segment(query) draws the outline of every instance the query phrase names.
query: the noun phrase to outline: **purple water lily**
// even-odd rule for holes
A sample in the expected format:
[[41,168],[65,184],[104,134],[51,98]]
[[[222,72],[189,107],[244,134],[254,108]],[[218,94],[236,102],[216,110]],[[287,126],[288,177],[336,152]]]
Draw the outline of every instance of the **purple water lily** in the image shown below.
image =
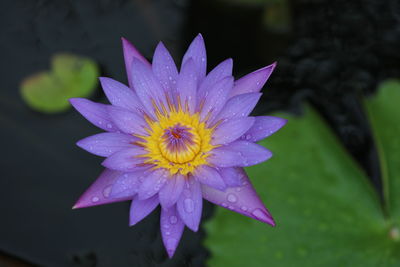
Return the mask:
[[171,56],[162,43],[157,46],[151,65],[128,40],[122,39],[129,87],[109,78],[100,78],[100,82],[111,105],[99,104],[86,99],[76,98],[70,100],[71,104],[89,121],[106,132],[91,136],[79,141],[78,146],[98,156],[107,157],[102,163],[106,168],[100,176],[81,197],[73,208],[79,208],[127,200],[131,200],[130,225],[135,225],[161,204],[161,233],[168,255],[172,258],[180,239],[185,225],[194,231],[198,230],[202,209],[202,198],[213,203],[274,226],[274,221],[253,188],[243,168],[268,160],[273,155],[270,151],[255,143],[277,131],[287,122],[283,119],[269,116],[253,117],[249,116],[261,96],[259,92],[273,71],[275,64],[270,65],[249,74],[236,81],[232,76],[232,59],[226,59],[206,75],[206,51],[202,36],[198,35],[193,41],[184,56],[179,73]]

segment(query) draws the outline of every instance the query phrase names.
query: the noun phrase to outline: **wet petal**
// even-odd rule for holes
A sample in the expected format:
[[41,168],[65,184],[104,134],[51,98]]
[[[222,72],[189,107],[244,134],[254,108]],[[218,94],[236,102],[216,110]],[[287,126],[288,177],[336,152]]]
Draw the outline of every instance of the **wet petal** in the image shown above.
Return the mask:
[[160,221],[161,231],[163,242],[168,254],[169,258],[172,258],[178,245],[182,235],[184,228],[184,224],[180,218],[175,206],[166,209],[162,208],[161,215]]
[[159,192],[159,191],[164,185],[167,180],[169,173],[163,169],[157,169],[153,171],[149,171],[148,175],[145,176],[141,185],[139,189],[138,194],[139,199],[146,199],[153,196],[154,195]]
[[270,65],[253,72],[243,77],[236,81],[234,86],[230,93],[229,97],[232,97],[236,95],[247,93],[255,92],[259,92],[265,84],[268,79],[273,71],[276,65],[276,63],[274,63]]
[[138,171],[126,173],[121,174],[116,180],[111,190],[110,197],[112,198],[129,197],[133,198],[134,195],[138,192],[140,184],[141,184],[141,180],[146,172],[145,170],[138,170]]
[[229,120],[219,125],[215,130],[212,137],[211,144],[214,145],[224,145],[232,142],[236,140],[249,130],[254,123],[255,119],[254,117],[245,117],[243,118],[238,118]]
[[167,108],[168,106],[166,99],[165,91],[158,80],[153,73],[151,67],[145,64],[138,60],[134,59],[132,65],[132,81],[137,95],[148,112],[154,117],[155,115],[155,108],[154,104],[156,104],[159,110],[162,110],[162,106],[163,107]]
[[113,106],[109,106],[107,109],[112,120],[117,127],[123,132],[128,134],[147,135],[147,131],[145,129],[147,126],[145,119],[140,115],[134,112],[121,108]]
[[92,185],[91,185],[79,199],[73,207],[73,209],[80,208],[88,207],[105,204],[121,201],[129,200],[131,197],[110,198],[110,193],[113,185],[118,177],[120,177],[122,173],[118,171],[108,170],[110,169],[105,169]]
[[140,53],[127,39],[121,37],[122,41],[124,58],[127,75],[130,87],[133,88],[132,79],[132,64],[133,58],[136,58],[141,61],[145,64],[150,65],[149,63]]
[[190,57],[182,67],[181,73],[179,75],[177,87],[177,96],[179,96],[181,106],[185,111],[188,106],[190,113],[194,113],[196,106],[196,100],[197,82],[198,84],[196,73],[196,66],[193,60]]
[[179,198],[182,192],[184,186],[185,180],[183,176],[179,174],[177,174],[172,177],[167,179],[166,183],[162,188],[159,193],[159,197],[160,203],[163,208],[168,208],[175,204]]
[[226,191],[220,191],[206,185],[202,185],[202,193],[204,198],[209,201],[213,203],[234,211],[244,215],[269,224],[275,227],[275,223],[269,212],[265,207],[248,178],[244,171],[242,171],[242,185],[238,187],[230,188],[226,189]]
[[201,34],[199,34],[192,42],[189,47],[183,58],[182,62],[182,66],[191,58],[192,58],[196,66],[196,70],[197,76],[199,81],[203,80],[206,74],[207,62],[205,46],[203,38]]
[[121,83],[112,79],[105,77],[99,77],[103,89],[108,99],[112,105],[124,108],[133,111],[143,110],[143,108],[140,101],[133,90]]
[[77,142],[78,146],[93,154],[100,156],[107,157],[116,152],[124,149],[131,148],[133,143],[139,139],[131,135],[124,134],[120,133],[100,133],[83,139]]
[[233,85],[233,77],[228,77],[221,80],[214,85],[203,99],[198,99],[200,107],[200,115],[202,122],[206,119],[211,122],[218,114],[226,103],[227,97]]
[[244,167],[254,165],[262,162],[268,160],[272,156],[271,152],[262,146],[251,142],[241,141],[236,141],[226,146],[216,148],[212,150],[212,155],[208,159],[208,161],[218,167]]
[[205,166],[198,167],[195,171],[193,175],[200,183],[207,185],[219,190],[224,190],[226,189],[226,185],[224,181],[218,171],[214,168],[205,165]]
[[102,104],[93,102],[87,99],[81,98],[71,98],[69,101],[75,109],[89,121],[96,126],[106,131],[115,132],[119,131],[118,127],[114,123],[108,113],[107,109],[109,105]]
[[210,91],[214,84],[224,78],[232,76],[232,69],[233,63],[232,59],[227,59],[218,65],[211,71],[207,75],[203,81],[201,83],[198,90],[198,94],[197,94],[199,99],[203,99],[205,97],[206,93]]
[[130,220],[129,225],[132,226],[134,225],[143,219],[148,215],[157,207],[159,203],[157,195],[152,197],[144,200],[140,200],[136,197],[133,199],[131,204],[130,211]]
[[262,94],[260,93],[246,93],[248,94],[243,94],[235,96],[228,100],[225,105],[221,111],[216,117],[213,122],[214,123],[223,120],[244,117],[248,116],[254,108],[259,100]]
[[236,187],[241,186],[242,168],[221,168],[218,170],[227,187]]
[[121,171],[129,172],[134,171],[138,168],[138,165],[142,164],[144,159],[142,158],[144,157],[138,157],[138,156],[146,153],[146,152],[142,147],[134,146],[131,148],[122,150],[115,153],[110,156],[102,162],[102,165],[110,169]]
[[173,59],[168,51],[161,41],[157,46],[153,57],[152,66],[153,73],[160,82],[166,92],[170,92],[169,93],[170,100],[173,100],[172,96],[175,95],[176,89],[176,85],[178,77],[178,72],[175,64]]
[[201,217],[202,209],[202,196],[201,192],[200,183],[192,177],[189,177],[185,182],[184,190],[177,202],[177,209],[180,217],[185,224],[192,230],[196,232],[198,229]]
[[287,122],[287,120],[281,118],[269,116],[257,116],[259,117],[255,117],[255,122],[251,128],[241,137],[244,140],[255,142],[259,141],[271,135],[277,131],[284,126]]

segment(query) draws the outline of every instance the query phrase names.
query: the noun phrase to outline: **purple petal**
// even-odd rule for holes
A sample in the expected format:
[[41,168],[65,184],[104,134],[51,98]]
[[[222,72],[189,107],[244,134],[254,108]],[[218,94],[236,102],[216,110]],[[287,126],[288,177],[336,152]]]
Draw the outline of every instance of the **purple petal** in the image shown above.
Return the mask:
[[143,219],[148,215],[157,207],[159,203],[158,198],[159,197],[155,196],[154,197],[143,200],[139,200],[139,199],[135,197],[132,201],[130,209],[130,221],[129,223],[131,227]]
[[213,123],[217,122],[221,120],[237,118],[241,117],[245,117],[249,115],[256,105],[262,94],[260,93],[249,93],[245,94],[238,95],[233,97],[227,101],[224,107],[215,119]]
[[205,97],[206,98],[200,99],[198,98],[200,105],[201,110],[200,113],[201,120],[205,120],[209,116],[208,121],[213,121],[213,120],[221,110],[225,104],[227,99],[227,96],[233,85],[233,77],[228,77],[223,79],[218,82],[213,86]]
[[[154,54],[153,58],[152,67],[153,72],[156,77],[160,82],[166,92],[170,92],[169,97],[171,97],[175,94],[172,93],[176,91],[176,85],[178,77],[178,72],[175,64],[173,59],[168,51],[161,41],[157,47]],[[170,98],[171,101],[174,98]]]
[[244,167],[258,164],[269,159],[272,155],[272,153],[264,147],[257,144],[251,142],[241,141],[236,141],[226,146],[216,148],[212,150],[212,155],[207,159],[210,163],[218,167]]
[[212,88],[215,83],[223,79],[223,78],[230,77],[232,74],[232,67],[233,63],[232,59],[227,59],[218,65],[211,71],[210,72],[201,83],[199,87],[198,94],[198,98],[200,99],[204,98],[207,92]]
[[186,104],[190,112],[194,113],[196,106],[196,97],[197,85],[196,66],[193,60],[190,57],[182,67],[182,69],[178,79],[177,90],[177,94],[179,97],[181,106],[185,111]]
[[109,106],[107,109],[112,120],[117,127],[123,132],[128,134],[149,135],[145,129],[147,127],[147,123],[143,117],[134,112],[121,108],[113,106]]
[[198,81],[202,81],[206,74],[207,62],[205,46],[203,38],[201,34],[199,34],[192,42],[189,47],[183,58],[182,62],[182,66],[191,58],[192,58],[196,66],[196,70]]
[[136,146],[132,146],[132,148],[122,150],[115,153],[110,156],[102,162],[102,165],[110,169],[122,171],[127,172],[135,171],[138,167],[138,165],[143,163],[144,159],[143,157],[136,157],[138,156],[146,153],[146,152],[142,147]]
[[205,166],[198,167],[195,171],[193,175],[200,183],[207,185],[219,190],[224,190],[226,189],[226,185],[218,171],[214,168],[205,165]]
[[249,130],[254,123],[255,119],[254,117],[245,117],[243,118],[238,118],[229,120],[219,125],[215,130],[212,137],[211,144],[214,145],[224,145],[232,142],[236,140]]
[[148,65],[150,65],[149,63],[127,39],[123,38],[121,38],[122,41],[124,58],[127,75],[130,87],[133,88],[132,77],[131,78],[132,72],[132,64],[133,58],[136,58],[144,63]]
[[184,190],[177,202],[177,208],[180,217],[185,224],[192,230],[196,232],[198,229],[201,217],[202,209],[202,197],[200,183],[192,177],[189,177],[185,182]]
[[159,192],[159,191],[163,186],[169,177],[169,172],[163,169],[155,169],[157,170],[153,170],[149,171],[148,175],[145,176],[141,185],[138,192],[138,198],[141,199],[146,199],[153,196],[154,195]]
[[260,69],[249,74],[243,77],[236,81],[234,86],[231,92],[230,93],[229,97],[233,97],[233,96],[246,93],[259,92],[262,88],[270,76],[274,69],[276,65],[276,61],[275,63]]
[[140,101],[133,90],[121,83],[112,79],[105,77],[99,77],[103,89],[108,99],[112,105],[124,108],[133,111],[143,110],[143,108]]
[[221,168],[218,170],[227,187],[236,187],[241,186],[242,180],[241,182],[242,172],[242,168]]
[[73,209],[80,208],[88,207],[105,204],[131,199],[130,197],[112,198],[110,197],[110,193],[113,185],[116,179],[122,174],[121,172],[105,169],[92,185],[86,190],[73,207]]
[[259,117],[255,117],[255,122],[253,125],[242,137],[243,140],[247,140],[252,142],[256,142],[261,140],[271,135],[277,131],[287,123],[287,120],[281,118],[269,116],[257,116]]
[[116,152],[124,149],[132,147],[132,143],[140,139],[133,136],[120,133],[101,133],[83,139],[77,142],[77,145],[83,149],[93,154],[100,156],[107,157]]
[[161,231],[163,242],[168,254],[169,258],[172,258],[178,245],[182,235],[184,228],[184,224],[180,218],[177,211],[175,206],[169,207],[171,208],[161,210],[161,216],[160,221]]
[[175,204],[179,198],[182,192],[184,185],[185,181],[183,176],[179,174],[177,174],[172,177],[168,179],[166,183],[159,192],[159,197],[160,203],[163,208],[168,208]]
[[160,111],[163,107],[168,108],[165,92],[163,88],[160,83],[154,75],[150,65],[149,66],[136,59],[133,59],[132,66],[132,81],[137,95],[148,112],[154,117],[155,115],[155,103]]
[[138,170],[138,171],[126,173],[121,174],[116,180],[111,190],[110,197],[112,198],[127,197],[131,197],[131,200],[138,191],[141,183],[141,180],[146,172],[145,170]]
[[225,192],[213,189],[214,188],[203,185],[202,186],[203,197],[207,200],[213,203],[234,211],[241,214],[269,224],[275,227],[275,223],[269,212],[265,207],[248,178],[244,171],[242,169],[242,184],[240,187],[232,188],[228,188]]
[[106,131],[113,132],[117,132],[118,128],[111,119],[107,111],[107,107],[109,107],[109,105],[102,104],[93,102],[87,99],[81,98],[71,98],[69,100],[73,107],[79,112],[89,121],[96,126]]

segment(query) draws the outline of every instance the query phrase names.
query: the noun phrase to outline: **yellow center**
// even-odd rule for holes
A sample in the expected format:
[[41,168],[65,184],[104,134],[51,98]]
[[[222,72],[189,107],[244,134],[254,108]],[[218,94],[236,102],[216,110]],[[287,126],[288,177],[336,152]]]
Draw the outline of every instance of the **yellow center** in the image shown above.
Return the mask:
[[150,136],[138,136],[143,140],[136,143],[144,147],[147,153],[140,156],[145,158],[144,164],[151,164],[158,168],[163,168],[169,170],[171,174],[181,173],[183,176],[195,170],[199,166],[208,164],[207,159],[209,153],[215,146],[210,144],[212,134],[215,127],[208,128],[205,123],[200,121],[199,113],[191,114],[187,111],[183,111],[180,107],[177,111],[174,107],[170,107],[170,112],[157,112],[157,119],[153,120],[147,117],[147,122],[149,126],[146,130]]

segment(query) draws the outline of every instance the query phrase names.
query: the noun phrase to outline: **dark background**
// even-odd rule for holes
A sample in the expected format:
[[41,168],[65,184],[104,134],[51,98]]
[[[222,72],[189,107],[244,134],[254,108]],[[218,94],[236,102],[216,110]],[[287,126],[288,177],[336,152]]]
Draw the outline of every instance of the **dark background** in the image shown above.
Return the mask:
[[[262,101],[255,110],[258,114],[280,110],[301,114],[301,103],[306,100],[312,103],[323,115],[348,149],[367,171],[376,189],[381,192],[378,161],[360,98],[373,93],[380,81],[400,76],[400,1],[392,0],[294,0],[290,1],[166,0],[134,0],[64,1],[0,0],[0,67],[1,79],[0,102],[0,146],[1,150],[0,207],[0,266],[204,266],[208,253],[202,243],[205,233],[201,230],[197,233],[186,230],[174,258],[168,260],[162,244],[159,229],[159,210],[132,228],[128,227],[129,203],[120,203],[79,210],[70,210],[75,201],[101,172],[100,159],[77,148],[74,142],[99,131],[73,110],[57,115],[45,115],[30,110],[21,99],[18,89],[22,79],[36,72],[48,69],[51,56],[58,52],[69,52],[92,58],[101,66],[101,75],[126,82],[120,39],[122,35],[135,44],[149,60],[158,41],[162,39],[178,63],[191,40],[200,31],[205,39],[208,53],[209,69],[226,58],[233,57],[236,78],[278,60],[278,66],[264,90]],[[212,216],[212,205],[205,205],[203,220]],[[106,101],[101,89],[91,98],[96,101]]]

